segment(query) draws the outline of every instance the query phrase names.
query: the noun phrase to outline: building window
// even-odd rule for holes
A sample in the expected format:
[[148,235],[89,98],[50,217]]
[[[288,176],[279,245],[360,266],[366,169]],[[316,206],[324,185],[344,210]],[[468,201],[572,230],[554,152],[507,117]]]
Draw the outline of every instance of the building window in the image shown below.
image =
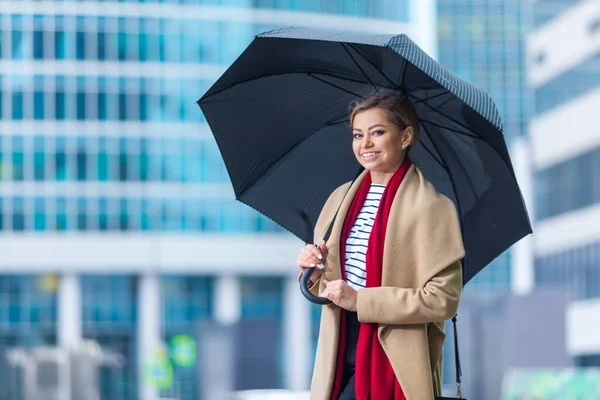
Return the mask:
[[583,208],[600,202],[600,171],[600,146],[585,153],[561,163],[537,172],[535,176],[536,200],[536,218],[542,220],[567,212]]
[[591,355],[586,355],[578,356],[574,358],[575,362],[575,366],[584,368],[595,367],[600,367],[600,354],[589,354]]
[[102,369],[100,379],[101,397],[119,400],[127,400],[137,398],[137,383],[138,379],[136,339],[137,313],[137,287],[135,278],[128,276],[82,276],[81,281],[83,310],[82,308],[83,332],[84,338],[97,341],[103,349],[119,353],[126,358],[126,366],[122,369]]

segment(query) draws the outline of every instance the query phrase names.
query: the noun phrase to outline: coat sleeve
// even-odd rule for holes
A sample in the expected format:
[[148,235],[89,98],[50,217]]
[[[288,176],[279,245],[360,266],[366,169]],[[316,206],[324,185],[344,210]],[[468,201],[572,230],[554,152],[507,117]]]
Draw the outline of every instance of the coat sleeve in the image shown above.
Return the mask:
[[457,312],[462,286],[462,271],[460,261],[456,261],[431,278],[422,288],[414,289],[391,287],[385,287],[365,288],[358,291],[357,300],[358,321],[368,323],[393,324],[419,324],[433,322],[441,322],[453,317]]

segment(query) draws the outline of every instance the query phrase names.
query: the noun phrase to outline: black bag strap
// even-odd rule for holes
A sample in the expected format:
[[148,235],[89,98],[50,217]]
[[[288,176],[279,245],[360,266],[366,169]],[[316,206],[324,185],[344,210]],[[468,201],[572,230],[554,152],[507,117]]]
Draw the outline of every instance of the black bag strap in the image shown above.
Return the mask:
[[460,361],[458,341],[457,326],[456,322],[457,320],[457,314],[452,318],[453,326],[454,337],[455,359],[456,379],[457,391],[457,395],[460,400],[462,398],[461,385],[461,381],[462,373]]

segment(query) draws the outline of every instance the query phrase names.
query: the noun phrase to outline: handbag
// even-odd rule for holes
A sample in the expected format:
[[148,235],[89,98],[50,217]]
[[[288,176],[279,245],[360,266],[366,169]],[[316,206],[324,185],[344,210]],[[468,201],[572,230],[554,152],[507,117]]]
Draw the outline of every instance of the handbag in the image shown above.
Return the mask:
[[457,392],[457,397],[448,397],[436,396],[433,400],[467,400],[462,397],[461,386],[461,382],[462,372],[460,362],[458,343],[456,322],[457,320],[457,314],[452,319],[453,325],[454,337],[455,359],[456,380]]

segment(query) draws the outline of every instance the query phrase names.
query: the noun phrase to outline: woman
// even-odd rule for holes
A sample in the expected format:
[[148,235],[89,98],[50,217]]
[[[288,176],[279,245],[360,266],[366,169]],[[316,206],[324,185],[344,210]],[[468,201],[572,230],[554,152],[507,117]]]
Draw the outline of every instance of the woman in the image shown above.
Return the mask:
[[[464,252],[456,209],[451,201],[438,193],[406,156],[407,150],[418,140],[419,119],[410,101],[399,93],[373,94],[354,105],[350,116],[353,139],[352,149],[358,161],[366,170],[352,184],[348,183],[335,190],[325,204],[315,228],[315,242],[321,246],[308,245],[299,253],[298,264],[301,270],[318,267],[313,274],[311,291],[333,302],[323,307],[311,391],[312,400],[358,399],[363,400],[430,400],[441,393],[442,350],[444,339],[444,322],[456,314],[462,287],[461,260]],[[339,208],[328,243],[320,241]]]

